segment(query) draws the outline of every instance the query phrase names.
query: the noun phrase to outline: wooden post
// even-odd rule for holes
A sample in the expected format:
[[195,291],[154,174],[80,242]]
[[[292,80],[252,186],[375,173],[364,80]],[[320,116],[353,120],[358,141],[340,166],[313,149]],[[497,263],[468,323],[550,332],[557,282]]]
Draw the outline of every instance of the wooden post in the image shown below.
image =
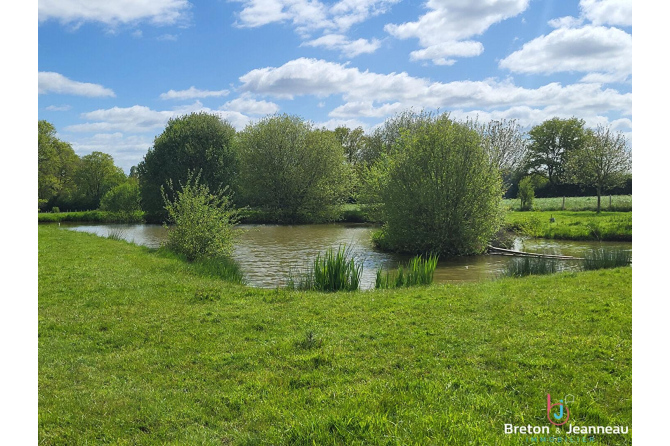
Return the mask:
[[610,193],[609,200],[609,207],[611,210],[612,204],[612,196]]
[[562,203],[562,210],[565,210],[565,196],[563,196]]

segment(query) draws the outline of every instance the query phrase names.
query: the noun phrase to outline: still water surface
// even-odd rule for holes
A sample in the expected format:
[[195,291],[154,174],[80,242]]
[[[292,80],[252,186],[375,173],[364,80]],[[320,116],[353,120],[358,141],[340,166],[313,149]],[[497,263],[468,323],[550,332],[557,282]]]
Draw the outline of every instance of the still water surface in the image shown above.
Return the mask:
[[[358,224],[288,225],[239,225],[240,236],[236,243],[234,257],[240,264],[245,274],[248,284],[256,287],[273,288],[284,284],[290,271],[298,271],[306,267],[316,254],[332,247],[336,249],[340,244],[346,244],[357,258],[363,262],[362,289],[373,288],[378,267],[395,268],[399,262],[407,261],[410,257],[376,251],[369,240],[374,227]],[[437,283],[475,281],[494,277],[502,272],[510,257],[494,255],[483,255],[440,259],[433,279]],[[118,234],[125,239],[140,245],[156,248],[166,239],[166,229],[160,225],[138,224],[112,224],[88,225],[63,223],[64,227],[77,231],[89,232],[106,237],[111,233]],[[539,252],[583,257],[587,251],[604,246],[632,249],[631,242],[604,242],[547,240],[541,239],[525,240],[517,239],[515,249],[530,252]],[[577,268],[579,261],[562,261],[561,266],[567,269]]]

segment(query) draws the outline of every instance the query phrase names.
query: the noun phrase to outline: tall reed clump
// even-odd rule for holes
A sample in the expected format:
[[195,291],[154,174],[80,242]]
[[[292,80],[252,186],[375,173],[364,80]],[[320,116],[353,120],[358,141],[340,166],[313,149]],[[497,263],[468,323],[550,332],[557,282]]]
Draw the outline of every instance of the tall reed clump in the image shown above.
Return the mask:
[[426,258],[422,256],[415,256],[405,265],[400,265],[396,270],[384,272],[381,267],[377,270],[375,285],[375,289],[382,289],[406,287],[421,285],[427,285],[432,283],[439,256],[431,255]]
[[585,259],[583,265],[583,270],[591,270],[607,268],[613,268],[630,265],[632,261],[632,252],[628,250],[617,248],[599,248],[591,251],[585,255]]
[[522,277],[530,275],[539,275],[552,274],[558,271],[558,265],[556,259],[537,257],[522,257],[518,258],[515,258],[508,263],[501,276],[512,277]]
[[345,245],[340,245],[336,253],[331,247],[324,253],[317,254],[310,267],[307,271],[294,278],[291,274],[288,280],[287,287],[292,289],[322,291],[326,292],[345,291],[354,291],[359,289],[362,270],[362,263],[357,263],[350,251]]

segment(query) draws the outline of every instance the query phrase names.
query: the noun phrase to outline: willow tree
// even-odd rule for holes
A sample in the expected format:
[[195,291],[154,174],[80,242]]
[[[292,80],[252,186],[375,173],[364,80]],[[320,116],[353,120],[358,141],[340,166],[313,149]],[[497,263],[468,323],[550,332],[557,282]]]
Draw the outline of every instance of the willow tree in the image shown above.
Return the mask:
[[452,255],[465,255],[481,253],[500,226],[502,219],[500,203],[502,192],[499,170],[484,148],[478,133],[466,124],[453,121],[445,114],[427,118],[418,127],[403,133],[389,161],[388,178],[381,183],[382,215],[384,222],[381,237],[377,239],[381,248],[410,253],[428,253]]
[[240,134],[240,191],[246,205],[266,211],[277,222],[319,221],[335,219],[341,210],[339,205],[348,197],[351,171],[345,160],[342,146],[332,132],[313,128],[311,124],[296,116],[283,114],[270,116],[246,127]]

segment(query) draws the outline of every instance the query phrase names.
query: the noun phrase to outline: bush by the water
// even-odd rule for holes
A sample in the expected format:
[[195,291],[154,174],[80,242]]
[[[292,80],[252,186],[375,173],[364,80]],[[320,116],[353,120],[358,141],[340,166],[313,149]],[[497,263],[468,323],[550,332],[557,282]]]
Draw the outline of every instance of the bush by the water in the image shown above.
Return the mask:
[[405,265],[400,265],[396,270],[384,272],[381,266],[377,271],[375,285],[376,289],[400,288],[421,285],[427,285],[432,283],[435,269],[437,265],[438,257],[434,255],[431,255],[426,258],[422,256],[415,256]]
[[527,176],[522,179],[519,183],[519,187],[518,196],[521,202],[521,210],[525,211],[528,210],[532,210],[535,196],[533,183],[531,177]]
[[387,179],[381,182],[382,217],[385,222],[377,245],[395,251],[419,254],[430,253],[453,255],[479,254],[483,251],[502,223],[502,210],[500,204],[502,193],[500,174],[482,146],[478,133],[465,124],[452,121],[446,113],[426,119],[410,132],[405,132],[397,143],[397,149],[388,161]]
[[346,246],[340,245],[336,253],[331,247],[324,254],[318,253],[308,270],[300,274],[296,277],[290,276],[286,287],[293,289],[324,291],[328,292],[341,291],[354,291],[359,289],[362,270],[362,264],[356,261],[350,251]]
[[238,212],[232,205],[226,188],[211,192],[208,186],[200,183],[200,175],[194,177],[190,172],[187,182],[175,190],[172,181],[168,181],[168,188],[173,199],[168,198],[168,194],[163,189],[163,196],[170,226],[166,225],[169,229],[166,247],[176,253],[184,255],[190,261],[208,258],[230,257],[233,249],[234,227],[238,221]]

